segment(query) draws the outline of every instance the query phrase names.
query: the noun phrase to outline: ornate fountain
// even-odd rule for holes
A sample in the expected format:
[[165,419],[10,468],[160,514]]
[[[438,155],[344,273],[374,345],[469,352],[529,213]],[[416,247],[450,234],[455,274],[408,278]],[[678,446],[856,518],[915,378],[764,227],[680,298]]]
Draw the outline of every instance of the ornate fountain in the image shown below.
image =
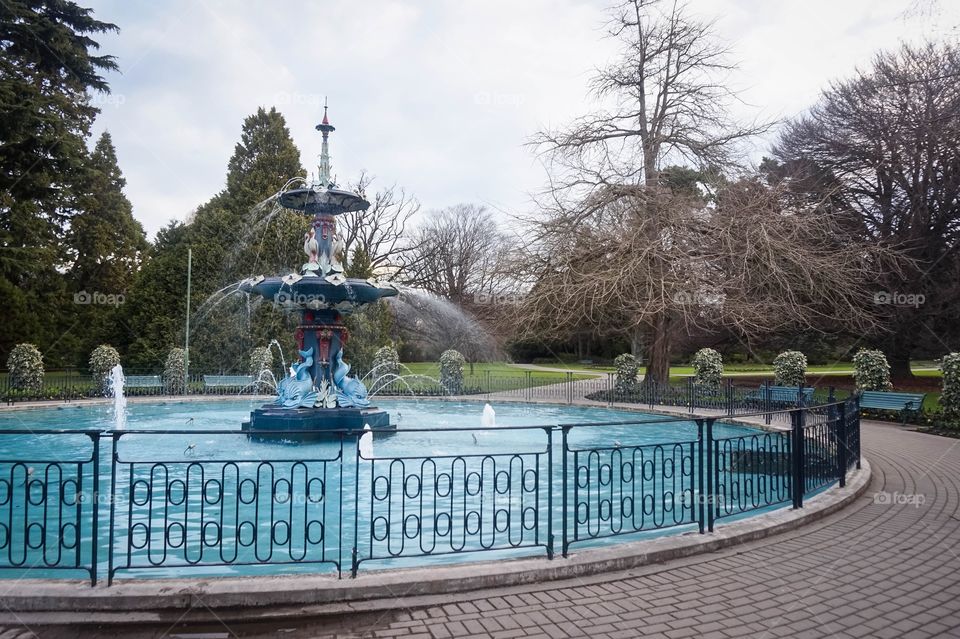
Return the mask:
[[366,387],[357,379],[349,376],[350,365],[343,361],[343,347],[349,336],[341,317],[366,304],[397,294],[397,288],[374,279],[346,278],[342,263],[345,246],[336,229],[336,216],[345,212],[366,210],[370,204],[358,194],[337,188],[331,179],[328,139],[334,128],[329,122],[325,105],[323,120],[316,128],[322,135],[322,149],[317,181],[306,187],[283,192],[278,198],[279,205],[311,217],[312,223],[304,238],[303,248],[308,259],[299,272],[279,277],[254,277],[241,282],[241,290],[261,296],[278,307],[299,312],[301,319],[295,334],[300,359],[290,367],[289,375],[278,383],[278,395],[274,402],[252,412],[250,421],[243,424],[243,429],[255,433],[283,430],[319,431],[337,429],[385,428],[390,426],[388,413],[370,405]]

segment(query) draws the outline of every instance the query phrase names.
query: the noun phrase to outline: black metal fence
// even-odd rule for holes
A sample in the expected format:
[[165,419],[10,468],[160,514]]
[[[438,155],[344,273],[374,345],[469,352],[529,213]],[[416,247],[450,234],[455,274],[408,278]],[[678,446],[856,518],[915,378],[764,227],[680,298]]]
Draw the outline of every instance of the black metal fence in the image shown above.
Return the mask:
[[[648,416],[627,422],[465,429],[403,429],[404,437],[427,433],[449,451],[416,448],[399,454],[370,454],[358,432],[331,432],[323,449],[271,446],[259,457],[233,456],[214,439],[202,457],[192,451],[196,439],[248,436],[237,431],[134,431],[0,430],[0,570],[38,578],[86,573],[92,585],[105,576],[109,584],[117,575],[187,575],[191,569],[314,571],[356,574],[362,567],[468,553],[544,553],[548,558],[607,538],[684,527],[708,534],[717,522],[776,506],[802,507],[805,498],[846,477],[860,459],[859,412],[856,399],[752,414],[753,420],[779,424],[773,430],[718,436],[722,416]],[[481,449],[471,447],[484,432],[492,434]],[[279,433],[293,440],[303,433]]]

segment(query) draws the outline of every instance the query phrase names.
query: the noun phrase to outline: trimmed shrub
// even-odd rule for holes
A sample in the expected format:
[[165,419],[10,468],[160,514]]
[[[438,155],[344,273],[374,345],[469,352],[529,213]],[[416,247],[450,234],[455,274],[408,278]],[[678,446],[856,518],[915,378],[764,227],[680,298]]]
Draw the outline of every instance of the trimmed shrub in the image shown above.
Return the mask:
[[9,373],[9,380],[11,388],[16,390],[39,394],[43,389],[44,369],[42,355],[35,345],[27,343],[22,343],[16,345],[8,355],[7,366]]
[[465,359],[461,353],[455,350],[451,349],[445,351],[441,354],[439,362],[440,368],[440,383],[449,393],[459,393],[463,387],[463,368],[465,363]]
[[109,392],[110,383],[109,379],[113,368],[120,364],[120,356],[117,350],[111,346],[105,344],[99,346],[93,350],[89,359],[88,365],[91,372],[97,393],[101,395],[105,395]]
[[384,346],[376,351],[373,358],[373,369],[376,376],[393,375],[400,375],[400,361],[398,351],[391,346]]
[[952,425],[960,425],[960,353],[954,352],[943,357],[940,366],[943,376],[943,387],[940,402],[943,418]]
[[890,380],[890,367],[884,353],[879,350],[860,349],[853,357],[854,371],[854,378],[858,391],[885,391],[893,387]]
[[696,384],[716,389],[721,386],[724,369],[722,355],[714,349],[708,348],[702,348],[695,353],[692,360],[692,364],[695,372],[694,380]]
[[614,363],[616,374],[615,389],[617,393],[628,393],[633,392],[636,388],[638,383],[637,379],[639,372],[639,364],[636,358],[630,354],[622,354],[615,358]]
[[807,359],[805,355],[798,351],[785,351],[776,356],[773,362],[775,377],[775,384],[781,386],[800,386],[805,385],[805,374],[807,366]]
[[175,347],[170,350],[164,365],[163,380],[166,394],[175,395],[184,394],[185,390],[185,382],[184,377],[186,369],[186,355],[183,348]]
[[271,350],[268,346],[254,347],[250,353],[250,374],[254,379],[254,392],[259,393],[266,393],[271,392],[275,389],[271,386],[272,375],[273,357]]

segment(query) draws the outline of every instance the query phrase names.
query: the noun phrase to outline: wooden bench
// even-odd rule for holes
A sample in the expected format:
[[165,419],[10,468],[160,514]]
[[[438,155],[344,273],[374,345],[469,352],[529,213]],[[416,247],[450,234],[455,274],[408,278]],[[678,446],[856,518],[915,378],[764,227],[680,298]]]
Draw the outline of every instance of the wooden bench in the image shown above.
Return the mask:
[[[747,399],[753,400],[766,401],[768,396],[772,403],[789,403],[796,404],[800,393],[800,387],[769,386],[761,385],[758,391],[748,394]],[[802,391],[804,403],[808,403],[811,400],[815,389],[812,387],[803,387]]]
[[164,386],[160,375],[129,375],[125,377],[124,384],[125,388],[160,388]]
[[204,386],[207,388],[232,388],[241,389],[254,383],[254,376],[244,375],[203,375]]
[[903,425],[905,424],[908,412],[918,416],[922,411],[923,404],[926,394],[922,393],[912,393],[881,391],[864,391],[860,394],[859,401],[860,408],[900,412]]

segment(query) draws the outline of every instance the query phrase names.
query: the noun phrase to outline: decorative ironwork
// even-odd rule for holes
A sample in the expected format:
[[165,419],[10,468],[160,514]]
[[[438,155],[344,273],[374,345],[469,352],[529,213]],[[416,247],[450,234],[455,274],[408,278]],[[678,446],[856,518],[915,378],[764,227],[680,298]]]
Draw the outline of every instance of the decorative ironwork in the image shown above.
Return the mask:
[[[552,559],[556,542],[565,555],[572,545],[598,543],[605,538],[687,526],[711,533],[716,521],[786,504],[802,507],[804,499],[845,476],[860,460],[860,423],[856,398],[822,405],[751,414],[777,424],[777,428],[738,436],[714,436],[717,417],[660,417],[616,423],[465,429],[404,429],[403,433],[432,432],[444,450],[392,455],[389,438],[377,441],[375,455],[364,447],[358,431],[330,431],[321,450],[279,446],[265,450],[264,459],[225,458],[210,447],[201,454],[188,442],[204,436],[245,437],[233,431],[0,431],[6,455],[0,461],[0,570],[43,577],[88,573],[92,584],[105,573],[108,583],[122,575],[265,566],[289,572],[325,570],[355,574],[363,566],[472,553],[541,552]],[[674,440],[652,443],[630,439],[657,425],[669,425]],[[524,436],[520,445],[510,445],[511,433],[541,433],[541,445]],[[132,438],[151,438],[152,445],[135,450],[126,445]],[[43,451],[64,450],[61,438],[71,438],[67,460]],[[271,438],[294,438],[305,431],[278,431]],[[101,483],[111,499],[99,501]]]
[[715,520],[789,502],[792,494],[791,445],[790,432],[765,432],[743,436],[712,440],[713,491],[707,496]]
[[[414,556],[429,556],[503,549],[543,547],[552,556],[551,487],[552,427],[494,428],[463,430],[458,433],[463,444],[478,433],[544,432],[545,438],[543,449],[507,453],[441,454],[425,456],[387,456],[365,457],[358,439],[356,453],[357,508],[367,509],[367,525],[356,529],[357,552],[353,564],[353,575],[363,561]],[[406,428],[404,432],[426,432]]]
[[[619,442],[599,447],[572,447],[568,436],[577,425],[564,425],[562,443],[565,468],[563,486],[564,556],[572,544],[582,541],[696,523],[695,497],[698,492],[696,471],[700,439],[659,444],[625,445]],[[650,420],[632,422],[616,422],[617,426],[643,427],[650,424]],[[581,427],[596,429],[609,424]]]
[[334,435],[336,454],[323,458],[287,458],[263,460],[233,459],[158,458],[140,461],[124,459],[119,451],[123,438],[144,436],[225,435],[222,431],[169,431],[165,433],[112,433],[112,489],[108,579],[111,583],[117,571],[125,570],[201,566],[238,566],[300,564],[330,564],[338,573],[342,564],[342,510],[345,485],[342,480],[343,436]]
[[[8,453],[0,461],[0,570],[10,570],[43,574],[47,571],[87,572],[92,585],[96,583],[97,544],[83,542],[95,538],[98,527],[99,476],[97,469],[99,458],[99,431],[57,430],[43,431],[7,430],[2,432]],[[50,438],[68,438],[76,459],[53,458]]]

